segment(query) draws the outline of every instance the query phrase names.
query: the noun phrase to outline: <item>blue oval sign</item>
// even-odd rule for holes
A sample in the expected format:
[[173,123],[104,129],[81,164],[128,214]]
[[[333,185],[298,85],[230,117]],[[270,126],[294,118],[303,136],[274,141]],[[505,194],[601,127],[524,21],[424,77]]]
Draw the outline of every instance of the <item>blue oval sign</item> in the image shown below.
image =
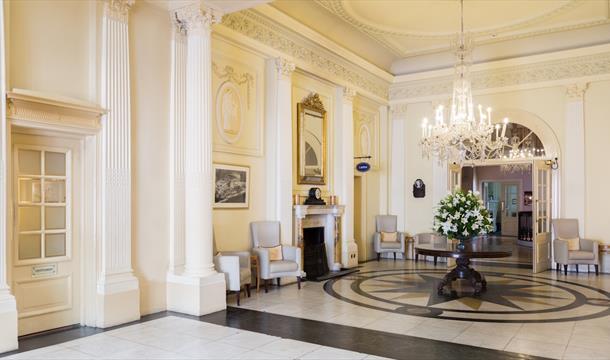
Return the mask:
[[366,172],[370,170],[371,169],[371,165],[369,163],[365,162],[361,162],[356,165],[356,167],[357,171],[362,172]]

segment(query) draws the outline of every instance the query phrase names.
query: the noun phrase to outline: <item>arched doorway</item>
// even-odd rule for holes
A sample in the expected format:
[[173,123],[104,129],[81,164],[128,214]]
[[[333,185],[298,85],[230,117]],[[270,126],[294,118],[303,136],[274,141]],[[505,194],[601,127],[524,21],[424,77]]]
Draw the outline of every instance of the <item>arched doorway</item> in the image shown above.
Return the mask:
[[559,185],[560,177],[557,161],[560,153],[559,143],[555,133],[544,120],[532,113],[517,109],[503,109],[496,112],[496,119],[510,118],[510,124],[506,131],[509,142],[501,159],[488,160],[475,164],[466,164],[462,167],[450,166],[449,171],[450,188],[457,186],[467,190],[479,191],[494,220],[496,239],[513,245],[513,257],[508,261],[530,264],[534,272],[545,271],[551,267],[552,258],[550,220],[559,215],[560,207]]

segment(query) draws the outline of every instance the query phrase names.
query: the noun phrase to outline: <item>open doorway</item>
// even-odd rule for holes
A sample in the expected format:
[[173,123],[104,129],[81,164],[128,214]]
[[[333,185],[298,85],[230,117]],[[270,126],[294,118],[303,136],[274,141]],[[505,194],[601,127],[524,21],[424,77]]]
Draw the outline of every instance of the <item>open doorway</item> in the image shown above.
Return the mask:
[[509,165],[488,165],[463,167],[461,177],[461,183],[464,190],[478,191],[484,204],[492,218],[493,231],[491,235],[492,241],[501,243],[512,248],[513,256],[497,260],[507,262],[532,265],[532,235],[533,231],[532,216],[532,194],[533,186],[532,167],[531,163],[513,163]]

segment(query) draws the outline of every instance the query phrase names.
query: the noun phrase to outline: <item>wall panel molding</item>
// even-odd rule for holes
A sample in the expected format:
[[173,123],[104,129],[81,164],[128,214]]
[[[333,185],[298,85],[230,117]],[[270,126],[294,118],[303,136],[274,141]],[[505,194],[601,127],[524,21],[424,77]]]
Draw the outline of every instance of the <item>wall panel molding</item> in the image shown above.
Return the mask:
[[368,93],[379,99],[387,100],[388,94],[389,81],[371,74],[371,72],[344,59],[303,36],[283,26],[256,10],[245,10],[240,12],[229,14],[223,17],[222,25],[239,33],[262,43],[293,59],[298,67],[305,65],[316,70],[321,74],[330,75],[334,78],[340,79],[343,84],[353,87],[360,92]]

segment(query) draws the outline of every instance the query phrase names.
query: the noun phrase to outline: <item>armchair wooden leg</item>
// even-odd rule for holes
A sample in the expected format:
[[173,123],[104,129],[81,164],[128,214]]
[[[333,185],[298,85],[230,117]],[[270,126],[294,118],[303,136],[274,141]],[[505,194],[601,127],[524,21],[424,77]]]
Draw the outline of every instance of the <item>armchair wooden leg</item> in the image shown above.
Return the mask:
[[576,264],[575,263],[576,273],[579,273],[579,266],[580,265]]
[[264,289],[265,293],[268,293],[268,281],[267,279],[263,279],[264,285]]
[[418,262],[418,253],[415,253],[415,262]]
[[567,271],[568,265],[566,264],[563,265],[564,269],[564,275],[567,275]]
[[396,261],[396,252],[393,253],[394,261]]
[[556,271],[559,272],[560,270],[560,264],[558,263],[556,263]]
[[280,287],[280,280],[282,279],[278,278],[277,279],[277,286]]
[[594,265],[595,269],[595,274],[598,275],[599,275],[599,265],[597,264]]
[[437,256],[434,256],[434,264],[436,267],[437,263]]
[[237,302],[237,306],[240,306],[240,290],[238,290],[237,292],[236,290]]
[[378,253],[377,254],[377,260],[379,263],[380,259],[380,255],[382,254]]
[[248,298],[250,298],[251,294],[251,285],[249,284],[247,284],[245,285],[246,289],[246,293]]
[[297,276],[297,286],[300,291],[301,288],[301,277],[299,276]]

